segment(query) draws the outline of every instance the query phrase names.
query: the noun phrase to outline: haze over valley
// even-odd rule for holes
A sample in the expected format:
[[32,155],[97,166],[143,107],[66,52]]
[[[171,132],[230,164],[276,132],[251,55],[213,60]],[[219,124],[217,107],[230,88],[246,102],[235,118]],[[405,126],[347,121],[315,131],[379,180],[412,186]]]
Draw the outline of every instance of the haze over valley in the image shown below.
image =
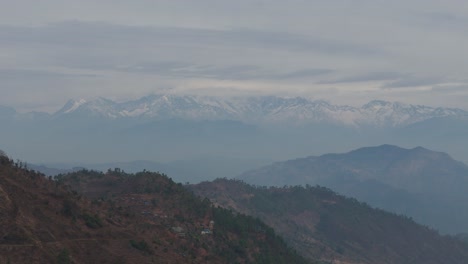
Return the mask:
[[319,264],[468,264],[468,52],[468,2],[424,0],[395,1],[255,0],[99,1],[25,0],[4,2],[0,11],[0,263],[108,263]]

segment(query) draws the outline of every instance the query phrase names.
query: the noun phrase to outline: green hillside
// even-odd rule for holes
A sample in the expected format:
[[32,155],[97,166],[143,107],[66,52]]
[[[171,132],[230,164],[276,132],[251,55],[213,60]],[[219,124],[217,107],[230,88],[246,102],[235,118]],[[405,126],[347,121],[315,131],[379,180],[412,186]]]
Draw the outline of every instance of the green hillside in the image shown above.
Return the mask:
[[435,231],[420,225],[408,218],[373,208],[354,199],[343,197],[326,188],[320,187],[254,187],[240,181],[220,179],[212,182],[201,183],[190,187],[196,194],[208,198],[216,204],[247,214],[260,218],[273,228],[300,253],[309,258],[317,258],[330,263],[450,263],[468,263],[468,246],[450,237],[441,236]]

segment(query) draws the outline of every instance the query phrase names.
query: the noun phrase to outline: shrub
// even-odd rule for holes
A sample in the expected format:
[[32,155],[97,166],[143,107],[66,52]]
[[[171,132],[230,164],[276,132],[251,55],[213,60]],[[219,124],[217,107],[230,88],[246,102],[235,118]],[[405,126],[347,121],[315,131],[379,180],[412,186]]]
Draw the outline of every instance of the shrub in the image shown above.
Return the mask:
[[85,223],[89,228],[93,228],[94,229],[102,227],[102,222],[98,215],[94,215],[94,216],[87,214],[83,214],[82,217],[85,221]]
[[138,242],[134,240],[130,240],[130,245],[134,248],[144,252],[151,253],[149,246],[146,241],[142,240]]

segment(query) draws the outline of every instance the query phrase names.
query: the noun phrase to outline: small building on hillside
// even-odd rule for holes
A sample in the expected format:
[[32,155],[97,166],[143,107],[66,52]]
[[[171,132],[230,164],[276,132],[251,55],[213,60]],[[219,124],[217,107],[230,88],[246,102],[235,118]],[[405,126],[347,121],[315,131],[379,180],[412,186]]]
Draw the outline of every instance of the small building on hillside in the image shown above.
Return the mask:
[[185,237],[185,233],[183,228],[181,227],[173,227],[170,229],[180,237]]
[[201,233],[203,235],[207,235],[212,234],[212,231],[210,229],[206,228],[202,230]]

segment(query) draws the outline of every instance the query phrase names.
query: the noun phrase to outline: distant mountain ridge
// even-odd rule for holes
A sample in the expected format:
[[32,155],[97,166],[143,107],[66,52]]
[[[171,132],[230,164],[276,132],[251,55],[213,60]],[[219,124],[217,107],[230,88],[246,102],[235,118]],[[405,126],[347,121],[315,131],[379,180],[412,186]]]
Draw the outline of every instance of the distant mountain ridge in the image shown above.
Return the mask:
[[[448,154],[429,150],[422,147],[407,149],[391,145],[382,145],[375,147],[366,147],[340,154],[328,154],[295,159],[283,162],[278,162],[260,169],[245,173],[239,178],[259,184],[266,179],[259,176],[269,177],[263,184],[272,184],[281,186],[291,181],[296,177],[303,182],[313,184],[340,175],[361,181],[372,180],[377,180],[396,188],[418,193],[429,192],[435,193],[440,192],[449,192],[454,193],[455,189],[457,194],[463,194],[468,183],[468,166],[451,158]],[[301,184],[301,182],[294,183]]]
[[382,146],[362,148],[345,153],[314,156],[279,162],[242,174],[238,178],[251,184],[273,186],[296,185],[321,185],[348,196],[353,197],[370,204],[387,210],[408,215],[423,223],[448,233],[466,232],[468,228],[468,208],[466,204],[468,197],[466,190],[468,186],[468,166],[461,162],[454,160],[447,153],[433,151],[420,147],[406,149],[391,145],[380,145]]
[[167,95],[151,95],[136,100],[119,103],[102,98],[90,101],[80,100],[71,100],[54,115],[79,114],[87,113],[91,115],[113,119],[117,118],[136,117],[153,118],[157,119],[176,118],[195,120],[216,120],[229,119],[250,122],[276,123],[289,121],[307,123],[321,122],[353,126],[367,125],[386,126],[400,126],[407,125],[433,118],[442,117],[464,118],[468,117],[468,112],[460,109],[440,107],[436,108],[418,105],[410,105],[397,102],[392,102],[377,100],[372,101],[359,108],[350,106],[334,105],[322,100],[312,101],[301,97],[289,98],[270,96],[226,98],[214,97]]
[[[52,114],[35,112],[19,113],[13,109],[0,107],[1,137],[7,139],[3,147],[10,153],[24,155],[23,159],[39,163],[57,163],[75,161],[87,163],[102,163],[118,161],[145,160],[160,161],[189,160],[204,156],[242,157],[252,159],[284,160],[302,156],[344,151],[362,146],[388,143],[403,146],[424,146],[445,151],[468,163],[468,112],[460,109],[408,105],[396,102],[372,101],[361,107],[337,105],[324,101],[301,98],[286,98],[271,96],[231,97],[188,96],[165,94],[147,96],[139,99],[125,102],[116,102],[103,98],[92,100],[71,100],[58,111]],[[45,145],[49,151],[45,155],[39,154]],[[109,151],[101,153],[104,148]]]
[[[394,127],[405,126],[433,118],[448,117],[459,119],[467,119],[468,111],[454,108],[433,107],[378,100],[371,101],[361,107],[355,107],[344,105],[335,105],[322,100],[311,100],[300,97],[289,98],[272,96],[242,97],[221,98],[221,97],[161,94],[146,96],[136,100],[117,102],[101,97],[93,100],[70,100],[58,111],[50,117],[69,117],[73,116],[94,117],[109,119],[134,118],[144,118],[156,120],[173,119],[202,120],[235,120],[250,123],[259,123],[274,124],[287,122],[299,124],[320,123],[326,123],[356,127],[363,126]],[[0,115],[4,111],[6,115],[12,116],[11,109],[0,109]]]

